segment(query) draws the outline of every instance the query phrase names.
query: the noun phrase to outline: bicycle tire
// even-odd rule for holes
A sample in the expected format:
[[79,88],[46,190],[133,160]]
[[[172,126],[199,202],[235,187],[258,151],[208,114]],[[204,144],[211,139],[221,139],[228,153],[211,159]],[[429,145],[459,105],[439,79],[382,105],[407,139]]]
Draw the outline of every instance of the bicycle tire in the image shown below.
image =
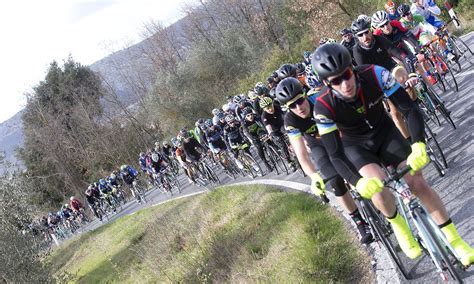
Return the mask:
[[[261,167],[259,163],[249,154],[244,152],[244,156],[245,158],[249,164],[251,170],[255,175],[255,177],[258,176],[259,172],[262,176],[263,174],[263,172]],[[256,168],[255,170],[255,166],[259,169],[257,170]]]
[[206,163],[202,162],[201,161],[204,171],[206,174],[208,178],[211,182],[212,183],[217,184],[221,182],[216,174]]
[[425,136],[427,143],[428,144],[432,144],[439,153],[438,153],[441,158],[444,168],[448,168],[449,166],[446,159],[445,155],[441,147],[438,142],[434,133],[426,122],[425,123]]
[[[437,82],[434,85],[439,88],[443,92],[447,91],[446,90],[446,86],[445,85],[438,66],[433,60],[435,57],[436,59],[435,55],[431,55],[431,58],[426,58],[426,61],[430,67],[429,71],[433,77],[434,75]],[[425,85],[429,85],[433,86],[427,79],[425,76],[422,76],[423,82],[424,80]]]
[[282,172],[287,174],[288,175],[290,173],[285,159],[281,156],[280,152],[271,145],[269,145],[269,148],[273,155],[274,155],[276,162],[280,168]]
[[448,124],[450,124],[453,129],[456,129],[456,126],[450,115],[450,114],[446,107],[444,103],[441,99],[435,92],[428,88],[427,91],[427,93],[431,98],[436,106],[437,111],[441,114]]
[[396,245],[394,245],[392,240],[387,237],[391,234],[391,230],[385,219],[378,214],[376,210],[373,206],[371,202],[367,201],[360,201],[365,202],[365,206],[362,206],[363,210],[364,210],[368,220],[367,220],[373,231],[374,237],[380,241],[388,252],[392,260],[398,268],[398,269],[405,279],[409,279],[411,278],[409,274],[404,266],[402,261],[400,257],[397,253]]
[[[454,88],[457,93],[459,91],[459,87],[457,81],[453,72],[449,65],[445,62],[441,56],[437,55],[435,55],[440,64],[444,64],[446,68],[446,70],[443,70],[443,74],[440,74],[443,82],[443,85],[445,85],[444,82],[446,82],[446,85],[451,86],[450,81],[454,83]],[[448,80],[447,76],[451,77],[449,79],[451,80]],[[446,88],[444,88],[444,91],[446,91]]]
[[[474,56],[474,52],[472,50],[462,39],[458,37],[453,35],[452,37],[453,41],[453,42],[455,46],[462,54],[463,55],[469,51],[469,53],[472,55],[470,56]],[[459,46],[464,46],[462,47],[466,49],[463,52]]]
[[264,154],[268,162],[272,168],[272,171],[275,171],[277,175],[280,175],[280,171],[275,160],[275,158],[270,149],[268,144],[266,143],[263,145],[264,149]]
[[[455,281],[462,283],[462,280],[457,271],[451,262],[447,254],[445,247],[441,245],[439,240],[432,228],[430,223],[427,219],[426,212],[420,207],[418,207],[413,210],[414,218],[418,218],[416,219],[419,220],[419,225],[423,226],[427,236],[431,239],[423,241],[430,241],[434,246],[437,251],[437,253],[441,259],[440,260],[444,263],[445,267],[449,272]],[[430,255],[431,258],[431,254]]]

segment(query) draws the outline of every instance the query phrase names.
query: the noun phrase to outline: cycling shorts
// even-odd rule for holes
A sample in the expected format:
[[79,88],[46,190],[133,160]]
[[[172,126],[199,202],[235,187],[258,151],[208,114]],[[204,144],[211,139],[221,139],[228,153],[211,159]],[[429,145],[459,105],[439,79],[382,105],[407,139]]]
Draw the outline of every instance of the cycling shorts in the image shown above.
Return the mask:
[[222,139],[219,139],[209,143],[209,147],[213,153],[217,154],[218,153],[223,150],[225,150],[228,148]]
[[404,138],[391,120],[388,120],[385,127],[380,132],[380,133],[372,138],[363,140],[357,139],[343,141],[345,154],[355,167],[359,170],[365,165],[373,163],[396,167],[401,163],[406,160],[411,151],[408,141]]

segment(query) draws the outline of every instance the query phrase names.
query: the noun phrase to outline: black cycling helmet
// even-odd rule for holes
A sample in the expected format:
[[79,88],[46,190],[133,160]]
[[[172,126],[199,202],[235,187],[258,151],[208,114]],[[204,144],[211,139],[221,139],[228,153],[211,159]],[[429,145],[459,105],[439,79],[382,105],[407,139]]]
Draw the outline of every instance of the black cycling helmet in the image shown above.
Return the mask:
[[242,111],[242,113],[245,117],[247,114],[251,114],[252,113],[253,115],[253,111],[251,107],[245,107]]
[[292,77],[296,75],[296,66],[292,64],[284,64],[277,70],[278,78],[281,80],[288,77]]
[[352,33],[350,29],[346,28],[345,28],[340,31],[340,35],[343,36],[349,34],[351,34]]
[[295,78],[291,77],[289,77],[282,80],[275,89],[277,89],[275,91],[276,99],[283,105],[290,101],[303,92],[303,88],[299,80]]
[[404,17],[405,16],[411,12],[410,10],[410,6],[406,4],[402,4],[397,8],[397,12],[401,15],[400,16]]
[[370,23],[366,20],[363,17],[352,22],[351,26],[351,30],[353,34],[357,35],[359,33],[364,32],[370,29]]
[[326,44],[317,48],[312,57],[312,61],[311,61],[313,69],[318,75],[321,80],[324,80],[331,76],[334,76],[340,74],[352,65],[352,59],[350,54],[347,48],[342,45],[335,43]]

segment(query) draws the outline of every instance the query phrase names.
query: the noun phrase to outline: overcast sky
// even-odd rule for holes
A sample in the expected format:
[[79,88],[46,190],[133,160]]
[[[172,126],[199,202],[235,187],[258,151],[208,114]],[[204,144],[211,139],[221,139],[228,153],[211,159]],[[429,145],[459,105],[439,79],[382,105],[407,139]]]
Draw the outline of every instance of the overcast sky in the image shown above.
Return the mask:
[[167,25],[182,17],[181,10],[183,3],[195,2],[191,0],[75,0],[17,0],[13,1],[1,1],[0,6],[0,34],[2,38],[0,49],[0,122],[4,121],[20,110],[25,104],[24,93],[29,91],[43,79],[50,61],[56,60],[61,63],[70,53],[75,61],[88,65],[123,47],[128,44],[142,40],[143,26],[152,21],[159,21]]

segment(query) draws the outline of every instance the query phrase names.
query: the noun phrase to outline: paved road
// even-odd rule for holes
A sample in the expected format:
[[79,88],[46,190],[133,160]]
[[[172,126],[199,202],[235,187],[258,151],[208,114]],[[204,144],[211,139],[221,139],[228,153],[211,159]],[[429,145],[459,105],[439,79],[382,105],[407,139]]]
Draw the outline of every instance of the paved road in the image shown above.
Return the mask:
[[[431,164],[424,171],[429,182],[440,195],[459,231],[468,243],[474,246],[474,222],[473,217],[474,209],[474,187],[471,182],[473,181],[474,153],[473,139],[474,125],[474,82],[474,57],[470,56],[471,62],[464,61],[462,73],[456,74],[459,86],[459,92],[449,91],[443,95],[446,104],[452,112],[452,116],[457,126],[456,131],[446,125],[434,129],[437,134],[438,140],[443,148],[449,163],[449,167],[444,178],[438,176]],[[185,185],[181,194],[172,197],[159,193],[155,190],[148,192],[149,202],[145,205],[139,205],[134,202],[127,204],[121,212],[112,217],[109,221],[131,214],[137,210],[181,196],[200,192],[206,189],[189,185],[182,174],[180,180],[181,184]],[[408,282],[417,283],[432,283],[441,282],[440,278],[435,274],[434,266],[426,256],[409,263],[412,267],[411,273],[414,279]],[[287,176],[278,176],[274,174],[269,174],[259,179],[272,179],[292,181],[306,183],[310,180],[301,177],[297,172]],[[474,283],[474,269],[472,268],[461,274],[467,283]],[[462,37],[474,51],[474,32]],[[227,184],[245,181],[245,177],[233,180],[221,174],[223,184]],[[102,222],[94,221],[84,230],[91,230],[101,226]],[[395,278],[388,282],[398,282]]]

